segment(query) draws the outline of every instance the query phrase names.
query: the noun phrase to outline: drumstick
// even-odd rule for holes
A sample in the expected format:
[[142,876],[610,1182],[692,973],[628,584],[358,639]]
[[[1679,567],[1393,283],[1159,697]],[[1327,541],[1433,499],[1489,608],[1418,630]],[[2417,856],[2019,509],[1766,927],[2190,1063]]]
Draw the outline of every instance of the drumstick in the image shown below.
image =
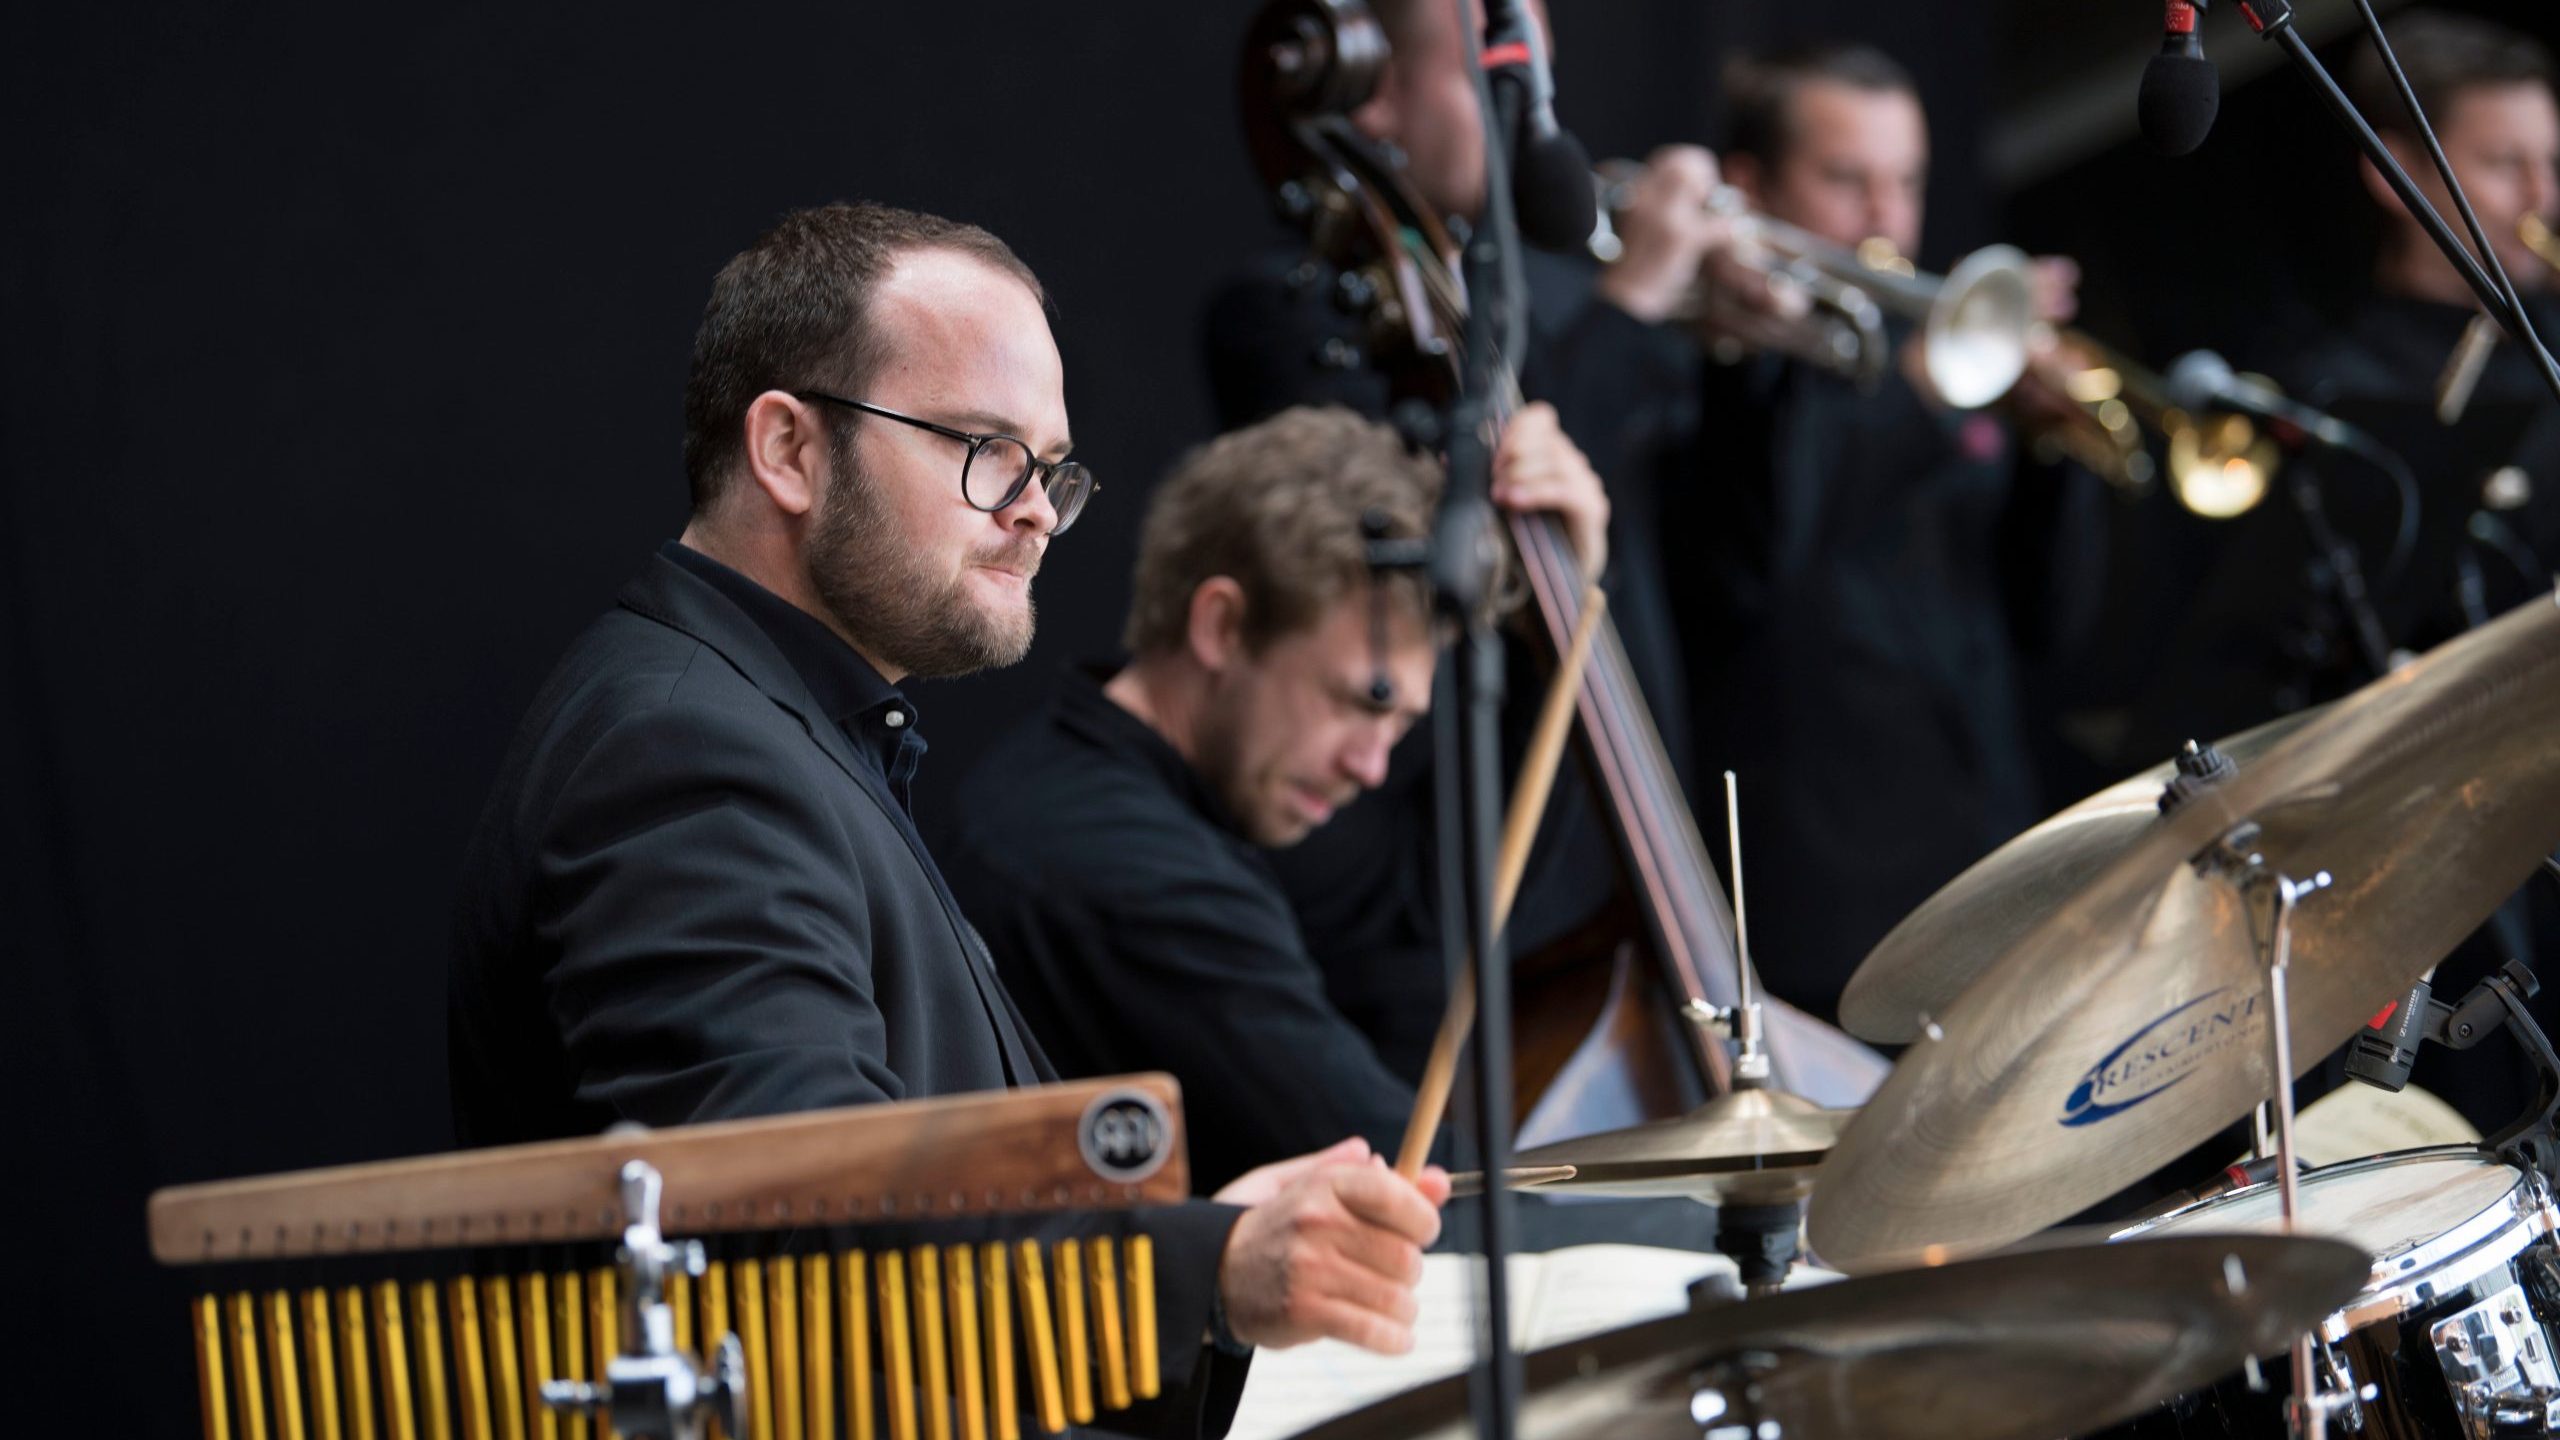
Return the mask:
[[[1495,860],[1491,912],[1491,932],[1499,935],[1506,922],[1569,735],[1575,702],[1606,596],[1595,584],[1584,592],[1582,611],[1548,691],[1520,769]],[[1473,970],[1468,967],[1456,976],[1420,1085],[1395,1168],[1407,1180],[1418,1176],[1444,1113],[1454,1078],[1456,1061],[1474,1021],[1475,990]]]

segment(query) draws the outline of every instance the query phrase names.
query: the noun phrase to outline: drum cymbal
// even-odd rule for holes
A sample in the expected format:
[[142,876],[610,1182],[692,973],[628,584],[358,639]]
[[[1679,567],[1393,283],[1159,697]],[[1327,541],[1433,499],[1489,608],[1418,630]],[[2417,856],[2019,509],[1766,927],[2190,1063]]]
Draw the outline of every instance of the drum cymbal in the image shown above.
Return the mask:
[[2271,1091],[2264,972],[2250,938],[2265,909],[2190,863],[2246,820],[2259,828],[2248,848],[2295,881],[2334,877],[2294,913],[2290,967],[2291,1042],[2298,1073],[2311,1067],[2445,954],[2522,883],[2560,840],[2560,597],[2544,598],[2458,639],[2311,717],[2223,784],[2203,790],[2136,838],[2018,939],[1936,1017],[1939,1029],[1908,1052],[1823,1165],[1808,1214],[1814,1251],[1827,1266],[1853,1271],[1923,1247],[1989,1248],[2029,1233],[2100,1200],[2238,1119]]
[[1541,1192],[1628,1197],[1684,1197],[1716,1202],[1775,1203],[1800,1198],[1809,1191],[1814,1169],[1856,1112],[1826,1109],[1782,1090],[1736,1089],[1676,1118],[1552,1143],[1513,1156],[1523,1167],[1570,1167],[1572,1174],[1539,1184]]
[[[1507,1187],[1516,1190],[1540,1188],[1572,1178],[1575,1172],[1574,1167],[1569,1166],[1515,1166],[1503,1171]],[[1451,1178],[1451,1198],[1465,1198],[1482,1194],[1483,1171],[1454,1172]]]
[[[1855,1035],[1883,1044],[1908,1044],[1920,1037],[1927,1017],[1942,1016],[1967,984],[2151,830],[2165,823],[2157,802],[2177,770],[2172,760],[2096,793],[2019,835],[1956,877],[1892,930],[1854,973],[1840,1000],[1840,1023]],[[2245,770],[2323,710],[2295,714],[2221,741],[2214,748]]]
[[[1521,1433],[1559,1440],[1695,1440],[1709,1425],[1777,1423],[1787,1440],[2018,1440],[2097,1429],[2228,1372],[2249,1356],[2273,1353],[2352,1298],[2369,1278],[2370,1258],[2336,1240],[2264,1236],[2205,1236],[2038,1249],[1856,1279],[1703,1310],[1554,1347],[1525,1358]],[[1464,1375],[1409,1392],[1312,1429],[1301,1440],[1453,1440],[1473,1433]]]

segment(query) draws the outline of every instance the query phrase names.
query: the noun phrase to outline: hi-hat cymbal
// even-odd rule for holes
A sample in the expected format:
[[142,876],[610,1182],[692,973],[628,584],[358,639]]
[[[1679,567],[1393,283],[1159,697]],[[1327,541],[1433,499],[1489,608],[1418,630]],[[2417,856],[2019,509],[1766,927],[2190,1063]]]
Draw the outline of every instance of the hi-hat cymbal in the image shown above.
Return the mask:
[[[2165,822],[2158,801],[2177,770],[2171,760],[2094,794],[2011,840],[1952,880],[1891,931],[1861,964],[1841,996],[1840,1023],[1855,1035],[1883,1044],[1907,1044],[1920,1037],[1930,1016],[1942,1016],[1966,985],[2145,835]],[[2292,715],[2219,742],[2215,749],[2237,767],[2245,769],[2324,710]]]
[[[2263,1236],[2203,1236],[2038,1249],[1851,1280],[1693,1312],[1550,1348],[1525,1358],[1521,1433],[1553,1440],[1694,1440],[1713,1425],[1775,1422],[1787,1440],[2017,1440],[2094,1430],[2225,1374],[2251,1355],[2270,1354],[2351,1299],[2369,1278],[2370,1257],[2336,1240]],[[1465,1375],[1417,1389],[1315,1428],[1301,1440],[1448,1440],[1472,1434]]]
[[1627,1197],[1684,1197],[1716,1202],[1779,1203],[1806,1195],[1815,1169],[1855,1112],[1826,1109],[1784,1091],[1761,1088],[1730,1091],[1679,1117],[1558,1142],[1514,1155],[1523,1167],[1570,1167],[1572,1174],[1539,1184],[1540,1192]]
[[[1513,1166],[1503,1172],[1507,1187],[1516,1190],[1540,1188],[1572,1178],[1575,1172],[1574,1166]],[[1454,1172],[1451,1176],[1451,1198],[1469,1198],[1482,1194],[1484,1175],[1481,1171]]]
[[1938,1030],[1908,1052],[1823,1165],[1808,1216],[1814,1251],[1826,1265],[1851,1270],[1924,1247],[1988,1248],[2029,1233],[2102,1199],[2236,1120],[2271,1091],[2264,971],[2250,938],[2266,909],[2192,863],[2246,821],[2258,828],[2247,849],[2292,880],[2334,879],[2293,914],[2289,1031],[2297,1073],[2307,1070],[2444,955],[2523,882],[2560,837],[2560,595],[2478,628],[2308,719],[2224,783],[2200,792],[2143,832],[2005,951],[1937,1016]]

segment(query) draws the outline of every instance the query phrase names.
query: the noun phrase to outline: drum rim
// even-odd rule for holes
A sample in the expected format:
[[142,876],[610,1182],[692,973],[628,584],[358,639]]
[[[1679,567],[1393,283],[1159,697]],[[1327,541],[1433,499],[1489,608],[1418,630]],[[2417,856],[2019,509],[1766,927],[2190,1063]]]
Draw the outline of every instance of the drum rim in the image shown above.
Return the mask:
[[[2433,1147],[2354,1158],[2304,1171],[2298,1185],[2413,1165],[2460,1162],[2507,1171],[2511,1182],[2506,1191],[2478,1212],[2449,1229],[2374,1259],[2372,1277],[2364,1291],[2319,1326],[2320,1337],[2328,1342],[2423,1307],[2507,1265],[2536,1242],[2560,1229],[2560,1215],[2538,1176],[2474,1144]],[[2273,1192],[2277,1182],[2270,1180],[2202,1200],[2118,1231],[2110,1239],[2123,1240],[2156,1233],[2162,1225]]]

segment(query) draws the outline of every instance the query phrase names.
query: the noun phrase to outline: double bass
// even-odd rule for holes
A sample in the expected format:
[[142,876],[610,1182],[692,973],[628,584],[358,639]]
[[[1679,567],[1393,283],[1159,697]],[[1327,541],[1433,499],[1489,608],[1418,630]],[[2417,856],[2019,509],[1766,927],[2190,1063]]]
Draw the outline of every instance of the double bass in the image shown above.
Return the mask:
[[[1617,852],[1623,882],[1612,905],[1573,937],[1513,960],[1515,1102],[1524,1145],[1680,1114],[1736,1085],[1720,1022],[1741,1000],[1734,918],[1618,633],[1602,614],[1575,699],[1577,752]],[[1246,38],[1238,83],[1249,150],[1282,215],[1304,228],[1312,255],[1338,277],[1335,296],[1356,314],[1368,363],[1386,376],[1403,412],[1445,413],[1466,369],[1467,295],[1450,228],[1416,192],[1388,149],[1360,133],[1348,117],[1374,92],[1388,41],[1362,0],[1275,0],[1259,13]],[[1884,1062],[1844,1034],[1771,998],[1762,1001],[1775,1084],[1829,1104],[1857,1103],[1882,1078]],[[1585,610],[1583,573],[1561,520],[1548,513],[1505,517],[1527,597],[1526,622],[1547,662],[1564,654]]]

